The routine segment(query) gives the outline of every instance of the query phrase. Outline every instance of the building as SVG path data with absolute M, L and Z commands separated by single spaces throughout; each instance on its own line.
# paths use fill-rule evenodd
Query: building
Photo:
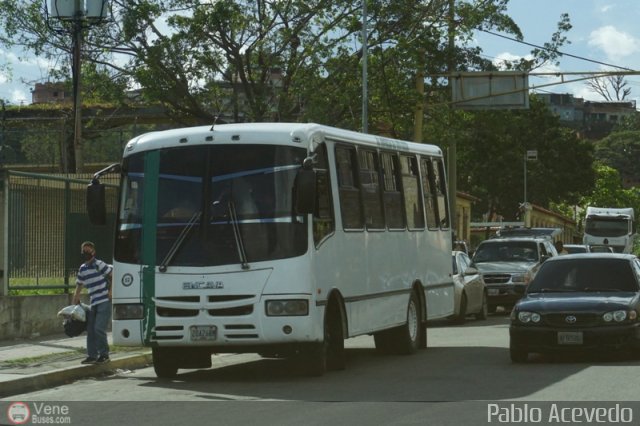
M 631 101 L 607 102 L 587 101 L 582 98 L 577 98 L 570 94 L 536 93 L 536 97 L 542 100 L 554 114 L 559 117 L 562 124 L 575 129 L 583 137 L 587 139 L 601 139 L 606 136 L 612 131 L 613 127 L 625 117 L 632 116 L 638 113 L 635 100 Z
M 73 98 L 72 94 L 65 91 L 65 84 L 61 82 L 52 83 L 52 82 L 45 83 L 36 83 L 35 87 L 32 91 L 32 104 L 55 103 L 69 103 L 73 102 Z

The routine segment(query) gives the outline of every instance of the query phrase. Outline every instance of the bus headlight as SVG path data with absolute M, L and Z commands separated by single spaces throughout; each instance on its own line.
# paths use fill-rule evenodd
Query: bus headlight
M 301 299 L 287 300 L 267 300 L 265 303 L 266 312 L 267 316 L 304 316 L 308 315 L 308 301 Z
M 144 309 L 142 304 L 115 304 L 113 307 L 113 319 L 116 320 L 142 319 L 143 317 Z

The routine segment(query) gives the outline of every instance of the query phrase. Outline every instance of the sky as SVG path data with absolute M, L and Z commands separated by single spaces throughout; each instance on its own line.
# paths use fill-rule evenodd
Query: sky
M 561 48 L 562 53 L 635 70 L 640 70 L 640 26 L 636 24 L 640 18 L 640 0 L 511 0 L 507 11 L 522 31 L 525 42 L 540 46 L 549 41 L 556 29 L 562 13 L 568 13 L 573 27 L 566 35 L 571 43 Z M 31 56 L 27 53 L 16 50 L 8 51 L 0 47 L 0 98 L 14 105 L 31 103 L 31 91 L 36 82 L 46 82 L 51 68 L 56 66 L 55 62 L 48 62 Z M 483 50 L 487 58 L 499 64 L 502 58 L 513 59 L 529 55 L 533 47 L 479 31 L 474 40 Z M 565 56 L 560 59 L 560 66 L 544 69 L 553 72 L 596 72 L 606 69 L 600 64 Z M 590 100 L 604 100 L 588 88 L 584 82 L 544 87 L 536 90 L 557 93 L 567 93 Z M 640 75 L 625 77 L 631 91 L 630 99 L 640 99 Z M 559 78 L 530 78 L 530 85 L 550 84 Z M 13 70 L 10 77 L 3 70 L 7 65 Z M 564 79 L 581 78 L 577 74 Z
M 640 71 L 640 27 L 637 23 L 640 18 L 640 2 L 636 0 L 510 0 L 508 10 L 508 14 L 521 29 L 524 42 L 539 46 L 550 41 L 562 13 L 568 13 L 573 27 L 566 35 L 571 43 L 559 48 L 561 52 L 586 59 L 582 60 L 567 56 L 561 56 L 559 65 L 536 71 L 543 72 L 597 72 L 605 70 L 621 70 L 599 64 L 603 63 Z M 483 50 L 486 58 L 498 65 L 503 58 L 512 59 L 528 56 L 534 47 L 508 40 L 486 33 L 477 33 L 475 41 Z M 588 100 L 603 101 L 602 97 L 593 91 L 583 81 L 569 84 L 559 84 L 537 89 L 535 91 L 557 93 L 569 93 Z M 640 75 L 624 77 L 631 91 L 629 99 L 637 101 L 640 97 Z M 562 81 L 556 77 L 530 78 L 530 86 Z M 565 80 L 582 78 L 582 75 L 565 75 Z

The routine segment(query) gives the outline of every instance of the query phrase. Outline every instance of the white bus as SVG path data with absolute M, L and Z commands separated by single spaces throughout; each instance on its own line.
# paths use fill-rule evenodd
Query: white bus
M 603 246 L 612 248 L 615 252 L 632 253 L 635 235 L 634 211 L 633 208 L 611 208 L 587 207 L 583 240 L 583 244 L 594 248 Z
M 327 369 L 344 369 L 344 338 L 373 334 L 377 350 L 407 354 L 427 345 L 426 321 L 450 316 L 454 311 L 454 291 L 450 258 L 452 241 L 442 151 L 437 147 L 374 136 L 313 124 L 262 123 L 258 124 L 229 124 L 170 130 L 141 135 L 127 143 L 122 162 L 97 173 L 88 190 L 89 215 L 104 218 L 104 188 L 98 179 L 102 173 L 121 168 L 121 195 L 117 217 L 114 255 L 112 335 L 114 345 L 152 346 L 154 369 L 159 377 L 174 377 L 180 368 L 209 368 L 212 353 L 258 353 L 266 357 L 297 356 L 308 373 L 320 376 Z

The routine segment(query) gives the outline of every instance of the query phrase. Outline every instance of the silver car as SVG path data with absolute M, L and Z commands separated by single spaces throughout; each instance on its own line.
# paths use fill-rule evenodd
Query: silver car
M 483 320 L 487 318 L 488 308 L 487 298 L 484 280 L 482 276 L 479 272 L 473 265 L 468 255 L 461 251 L 452 251 L 453 273 L 453 279 L 455 291 L 455 312 L 453 318 L 456 322 L 463 323 L 468 315 L 474 314 L 476 319 Z

